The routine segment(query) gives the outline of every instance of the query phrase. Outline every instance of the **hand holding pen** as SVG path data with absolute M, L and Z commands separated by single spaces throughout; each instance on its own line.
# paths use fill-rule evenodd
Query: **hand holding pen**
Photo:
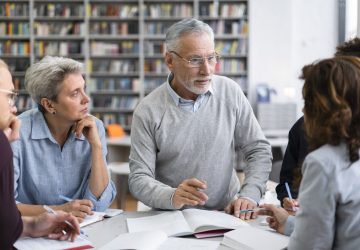
M 74 216 L 70 214 L 60 211 L 56 212 L 51 208 L 45 205 L 44 204 L 44 208 L 49 214 L 45 213 L 39 216 L 34 224 L 36 228 L 33 230 L 37 233 L 30 236 L 34 237 L 38 237 L 46 235 L 52 239 L 62 240 L 66 240 L 71 239 L 73 242 L 81 232 L 79 224 Z
M 92 209 L 93 205 L 91 201 L 86 199 L 78 200 L 74 200 L 68 197 L 59 194 L 59 198 L 67 202 L 67 203 L 64 204 L 59 206 L 61 211 L 62 210 L 72 214 L 77 217 L 78 220 L 80 224 L 81 223 L 87 215 L 92 215 L 93 213 Z
M 298 209 L 299 204 L 298 204 L 297 200 L 293 199 L 291 193 L 289 185 L 286 181 L 285 183 L 285 186 L 287 191 L 288 197 L 284 198 L 283 201 L 283 205 L 285 209 L 292 212 L 296 212 Z

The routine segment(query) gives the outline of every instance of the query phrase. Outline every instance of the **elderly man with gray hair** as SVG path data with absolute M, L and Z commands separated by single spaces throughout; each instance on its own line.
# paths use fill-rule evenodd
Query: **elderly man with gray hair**
M 81 222 L 87 214 L 93 214 L 92 210 L 103 211 L 111 204 L 116 194 L 115 187 L 110 178 L 105 158 L 107 153 L 105 130 L 101 121 L 89 114 L 88 104 L 90 100 L 85 91 L 86 85 L 82 75 L 84 65 L 72 59 L 48 56 L 33 65 L 26 71 L 25 80 L 26 89 L 39 107 L 25 112 L 18 116 L 22 123 L 20 131 L 20 140 L 14 141 L 11 145 L 14 153 L 15 197 L 19 209 L 23 215 L 35 215 L 44 212 L 42 205 L 47 204 L 55 210 L 61 210 L 72 213 Z
M 240 213 L 240 210 L 251 209 L 256 206 L 265 190 L 265 186 L 271 167 L 272 158 L 270 145 L 264 136 L 249 104 L 239 85 L 231 79 L 214 74 L 216 65 L 221 58 L 215 51 L 213 30 L 204 22 L 193 19 L 185 19 L 176 23 L 169 28 L 166 35 L 166 50 L 165 61 L 170 71 L 167 81 L 142 100 L 135 110 L 132 124 L 129 186 L 133 195 L 148 206 L 159 209 L 181 209 L 190 207 L 224 210 L 243 219 L 249 219 L 252 213 Z M 244 154 L 247 165 L 245 170 L 246 178 L 241 188 L 234 167 L 234 156 L 235 148 L 239 148 Z

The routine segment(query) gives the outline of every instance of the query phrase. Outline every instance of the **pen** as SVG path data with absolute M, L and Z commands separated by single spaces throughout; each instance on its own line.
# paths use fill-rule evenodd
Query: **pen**
M 292 197 L 288 183 L 289 182 L 285 182 L 285 186 L 287 191 L 288 196 L 290 200 L 291 201 L 292 201 Z
M 70 202 L 74 200 L 66 196 L 60 194 L 58 197 L 63 200 L 67 202 Z M 90 209 L 93 211 L 94 211 L 94 208 Z
M 293 200 L 292 197 L 289 186 L 288 182 L 285 182 L 285 186 L 287 191 L 288 196 L 291 202 Z M 293 211 L 297 211 L 297 208 L 295 207 L 293 207 Z
M 255 208 L 253 209 L 247 209 L 241 210 L 238 212 L 242 213 L 253 212 L 258 212 L 260 210 L 267 210 L 263 208 Z
M 53 209 L 46 205 L 43 205 L 43 208 L 49 213 L 51 213 L 55 215 L 57 214 Z M 66 224 L 73 229 L 74 229 L 73 225 L 68 221 L 66 220 L 63 222 Z M 80 229 L 80 233 L 85 236 L 87 236 L 84 231 Z
M 59 197 L 61 199 L 65 201 L 70 202 L 74 200 L 70 198 L 60 194 Z

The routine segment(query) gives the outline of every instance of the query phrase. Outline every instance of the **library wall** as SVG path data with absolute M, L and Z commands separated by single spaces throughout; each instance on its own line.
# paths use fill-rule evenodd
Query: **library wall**
M 19 90 L 20 96 L 17 106 L 20 113 L 34 105 L 24 89 L 24 76 L 26 68 L 46 55 L 69 57 L 85 63 L 85 76 L 91 100 L 91 113 L 103 120 L 105 124 L 120 123 L 126 131 L 130 131 L 132 114 L 138 102 L 155 88 L 164 82 L 169 72 L 163 60 L 165 32 L 170 25 L 184 18 L 191 17 L 198 18 L 206 22 L 215 30 L 216 50 L 223 56 L 215 72 L 233 78 L 247 94 L 248 18 L 247 0 L 176 0 L 164 3 L 158 0 L 63 0 L 59 1 L 39 0 L 22 0 L 10 1 L 0 0 L 0 57 L 8 63 L 14 77 L 15 87 Z

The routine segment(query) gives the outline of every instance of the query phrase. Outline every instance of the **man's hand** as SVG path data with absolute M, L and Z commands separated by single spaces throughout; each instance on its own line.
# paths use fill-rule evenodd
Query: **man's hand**
M 8 128 L 4 129 L 4 133 L 10 142 L 15 140 L 19 138 L 19 133 L 21 122 L 16 116 L 12 116 L 14 117 L 12 118 Z
M 186 205 L 194 206 L 199 205 L 205 205 L 205 203 L 208 199 L 207 195 L 201 191 L 207 188 L 207 186 L 206 182 L 198 180 L 199 179 L 193 178 L 191 179 L 187 179 L 182 182 L 177 188 L 173 196 L 172 202 L 175 209 L 179 209 Z
M 283 208 L 279 207 L 281 208 L 275 206 L 271 204 L 266 204 L 259 206 L 266 209 L 262 210 L 259 210 L 258 215 L 268 215 L 267 222 L 268 222 L 270 227 L 278 232 L 282 234 L 284 234 L 285 228 L 285 224 L 289 216 L 288 211 Z
M 101 143 L 96 124 L 94 117 L 90 115 L 88 115 L 88 116 L 81 120 L 77 122 L 74 126 L 73 130 L 75 134 L 79 139 L 82 133 L 92 146 L 98 145 L 96 146 L 101 146 Z
M 69 240 L 74 241 L 80 233 L 80 228 L 79 224 L 74 216 L 70 214 L 60 211 L 58 211 L 57 214 L 44 213 L 35 217 L 23 217 L 24 227 L 23 236 L 40 237 L 48 237 L 52 239 L 63 240 Z M 71 225 L 66 224 L 65 221 L 70 224 Z
M 92 209 L 93 205 L 91 201 L 89 200 L 84 199 L 82 200 L 74 200 L 59 206 L 55 206 L 54 210 L 61 210 L 70 213 L 76 217 L 78 219 L 79 223 L 81 223 L 87 215 L 91 215 L 93 214 Z
M 239 218 L 243 220 L 247 220 L 251 218 L 256 218 L 256 216 L 253 212 L 241 213 L 240 214 L 240 210 L 246 210 L 253 209 L 258 205 L 249 200 L 244 198 L 238 198 L 230 203 L 225 209 L 225 212 L 229 214 L 233 214 L 234 216 Z

